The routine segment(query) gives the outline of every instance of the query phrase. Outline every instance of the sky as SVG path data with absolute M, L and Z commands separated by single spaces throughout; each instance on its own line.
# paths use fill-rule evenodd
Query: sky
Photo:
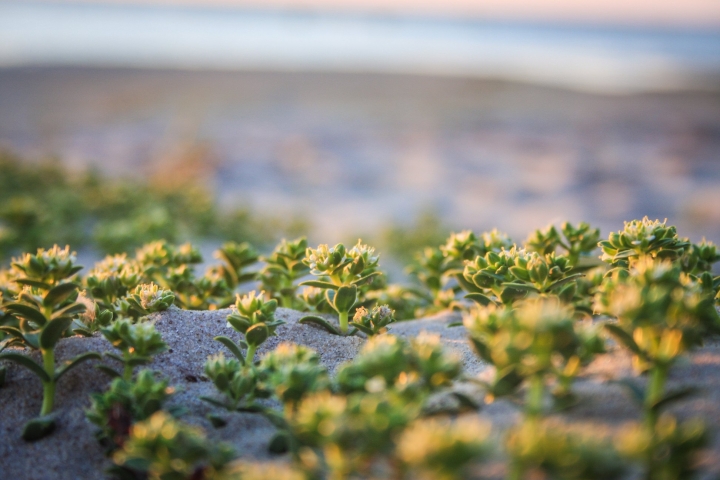
M 116 3 L 197 5 L 229 5 L 249 8 L 333 11 L 388 14 L 435 15 L 459 17 L 474 17 L 504 20 L 595 23 L 606 24 L 682 27 L 720 28 L 720 0 L 201 0 L 78 0 L 92 3 L 107 2 Z M 66 2 L 69 0 L 52 0 L 58 2 Z

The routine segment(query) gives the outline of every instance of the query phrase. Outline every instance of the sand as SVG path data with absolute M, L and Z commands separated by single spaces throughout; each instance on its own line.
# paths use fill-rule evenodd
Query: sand
M 27 443 L 20 439 L 23 424 L 39 413 L 43 391 L 37 378 L 22 368 L 9 364 L 6 383 L 0 390 L 0 479 L 101 479 L 108 462 L 94 436 L 94 427 L 84 419 L 84 409 L 89 406 L 89 394 L 103 391 L 110 381 L 89 362 L 66 374 L 58 385 L 55 409 L 59 425 L 52 435 L 34 443 Z M 203 375 L 203 365 L 207 357 L 225 348 L 212 338 L 217 335 L 237 336 L 226 324 L 227 310 L 201 312 L 172 309 L 155 316 L 156 326 L 169 346 L 168 352 L 158 355 L 150 367 L 163 373 L 179 391 L 171 404 L 180 404 L 188 409 L 183 421 L 204 427 L 209 438 L 229 442 L 243 458 L 267 461 L 284 461 L 286 457 L 269 455 L 266 447 L 275 429 L 261 415 L 240 413 L 228 415 L 229 424 L 223 429 L 214 429 L 205 417 L 208 412 L 225 413 L 198 399 L 199 395 L 214 395 L 214 386 Z M 600 356 L 585 369 L 575 388 L 582 401 L 578 406 L 557 416 L 573 423 L 580 423 L 599 432 L 609 433 L 639 418 L 640 413 L 620 386 L 606 381 L 632 375 L 629 355 L 616 348 L 607 354 Z M 690 356 L 672 371 L 669 388 L 690 384 L 702 387 L 702 392 L 694 398 L 676 406 L 672 411 L 682 418 L 702 416 L 711 433 L 719 432 L 720 425 L 720 342 L 713 340 Z M 365 340 L 357 337 L 337 337 L 315 327 L 296 323 L 303 313 L 279 308 L 276 315 L 287 323 L 277 329 L 278 336 L 268 340 L 258 351 L 259 356 L 275 348 L 282 340 L 314 348 L 331 372 L 357 354 Z M 440 334 L 445 348 L 461 354 L 467 375 L 489 376 L 493 371 L 474 355 L 466 341 L 464 327 L 447 328 L 447 324 L 458 319 L 457 314 L 441 314 L 431 317 L 392 325 L 391 333 L 404 337 L 413 337 L 424 331 Z M 62 340 L 57 346 L 57 359 L 61 361 L 87 351 L 109 352 L 113 349 L 103 337 L 83 338 L 76 337 Z M 478 414 L 491 420 L 499 433 L 520 418 L 518 406 L 506 399 L 482 407 Z M 720 474 L 720 442 L 714 437 L 712 447 L 702 457 L 703 478 L 712 478 Z M 503 469 L 500 462 L 494 462 L 485 473 L 491 478 L 501 478 Z

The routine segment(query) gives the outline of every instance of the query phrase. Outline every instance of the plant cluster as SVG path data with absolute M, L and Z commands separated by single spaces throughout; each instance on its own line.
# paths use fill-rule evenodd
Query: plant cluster
M 499 232 L 453 234 L 441 247 L 428 247 L 411 269 L 418 284 L 410 288 L 386 284 L 374 248 L 364 244 L 308 247 L 305 238 L 282 242 L 266 257 L 247 244 L 226 243 L 215 255 L 222 261 L 200 278 L 193 269 L 202 260 L 196 247 L 158 241 L 143 246 L 132 258 L 125 255 L 107 257 L 81 279 L 73 252 L 57 247 L 18 257 L 0 276 L 0 359 L 15 362 L 33 371 L 43 383 L 44 399 L 40 417 L 28 423 L 22 437 L 34 441 L 53 429 L 52 409 L 56 382 L 70 368 L 101 355 L 89 353 L 58 366 L 53 351 L 61 337 L 102 334 L 117 351 L 105 354 L 111 364 L 96 366 L 113 378 L 107 390 L 93 395 L 87 415 L 114 461 L 114 475 L 120 478 L 236 479 L 269 478 L 260 466 L 234 462 L 235 454 L 177 418 L 181 412 L 166 405 L 175 389 L 151 370 L 135 371 L 168 349 L 148 315 L 172 307 L 205 309 L 231 306 L 226 322 L 240 338 L 215 337 L 233 356 L 221 352 L 208 358 L 203 371 L 218 393 L 202 398 L 221 412 L 208 416 L 215 427 L 222 427 L 235 411 L 263 414 L 278 430 L 269 445 L 271 453 L 290 452 L 292 467 L 277 469 L 277 478 L 343 478 L 452 479 L 475 478 L 498 444 L 507 460 L 509 478 L 613 479 L 638 469 L 650 480 L 678 480 L 693 475 L 697 451 L 708 443 L 708 433 L 700 421 L 680 421 L 666 411 L 668 405 L 694 394 L 694 389 L 669 390 L 665 387 L 672 368 L 686 354 L 720 329 L 717 307 L 720 281 L 711 271 L 720 258 L 715 245 L 680 239 L 672 225 L 646 219 L 630 222 L 601 242 L 598 230 L 584 223 L 535 231 L 522 246 Z M 605 333 L 631 353 L 636 373 L 648 376 L 646 384 L 623 378 L 622 382 L 643 410 L 643 420 L 614 436 L 589 433 L 547 418 L 548 413 L 573 406 L 579 399 L 573 395 L 573 380 L 595 356 L 616 344 L 606 344 Z M 388 333 L 394 320 L 445 309 L 461 310 L 469 340 L 478 356 L 494 367 L 494 375 L 487 383 L 463 377 L 460 358 L 443 351 L 438 336 L 425 334 L 406 340 Z M 256 361 L 256 351 L 271 337 L 283 333 L 281 305 L 313 313 L 300 320 L 339 335 L 360 334 L 366 340 L 360 352 L 331 376 L 315 351 L 303 346 L 282 343 Z M 522 420 L 498 440 L 488 423 L 462 416 L 464 410 L 477 410 L 479 402 L 458 388 L 458 382 L 471 380 L 483 387 L 486 403 L 505 396 L 523 404 Z M 238 295 L 238 286 L 255 280 L 263 290 Z M 598 245 L 602 260 L 592 257 Z M 39 353 L 27 356 L 18 347 Z M 325 314 L 337 314 L 337 325 Z

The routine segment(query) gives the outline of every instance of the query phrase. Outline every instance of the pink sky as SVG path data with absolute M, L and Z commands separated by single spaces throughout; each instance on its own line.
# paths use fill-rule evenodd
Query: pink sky
M 561 21 L 580 21 L 584 22 L 684 26 L 709 26 L 720 27 L 720 0 L 98 0 L 122 3 L 153 4 L 232 5 L 256 8 L 275 8 L 301 10 L 340 11 L 360 12 L 443 15 L 499 19 Z

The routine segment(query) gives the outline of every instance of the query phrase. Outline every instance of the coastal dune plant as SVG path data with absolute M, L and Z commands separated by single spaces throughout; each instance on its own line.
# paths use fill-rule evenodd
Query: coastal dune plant
M 286 322 L 275 318 L 275 312 L 277 308 L 277 299 L 266 300 L 262 292 L 253 291 L 241 297 L 238 293 L 233 311 L 227 317 L 227 325 L 243 335 L 244 339 L 237 343 L 228 337 L 224 336 L 215 337 L 215 339 L 227 347 L 238 359 L 243 364 L 253 365 L 256 349 L 270 337 L 276 335 L 276 328 Z M 241 347 L 247 349 L 244 356 L 241 351 Z
M 210 442 L 199 428 L 185 424 L 163 411 L 158 411 L 149 418 L 133 425 L 130 430 L 130 434 L 120 449 L 116 450 L 112 457 L 115 466 L 109 471 L 120 479 L 145 479 L 162 480 L 167 479 L 218 480 L 226 478 L 230 462 L 235 456 L 233 450 L 225 444 Z
M 155 328 L 154 324 L 147 320 L 134 323 L 129 319 L 120 319 L 115 321 L 108 327 L 101 329 L 101 333 L 112 346 L 119 350 L 121 354 L 108 353 L 104 355 L 119 362 L 123 367 L 122 373 L 117 372 L 113 369 L 105 365 L 98 365 L 101 370 L 113 377 L 121 377 L 127 382 L 131 381 L 134 367 L 150 363 L 152 357 L 167 350 L 167 344 L 162 340 L 162 336 Z
M 72 335 L 71 326 L 75 318 L 86 310 L 86 305 L 78 301 L 78 284 L 71 280 L 83 268 L 76 263 L 76 255 L 67 248 L 62 249 L 56 245 L 50 250 L 39 249 L 35 255 L 27 254 L 13 261 L 12 266 L 15 275 L 14 282 L 23 287 L 13 300 L 4 305 L 4 309 L 19 320 L 17 326 L 0 326 L 1 330 L 13 337 L 15 343 L 40 352 L 42 364 L 37 363 L 32 357 L 15 351 L 4 351 L 0 353 L 0 360 L 11 361 L 30 370 L 39 378 L 43 386 L 43 400 L 39 417 L 27 423 L 22 434 L 24 440 L 36 440 L 50 433 L 55 427 L 55 419 L 51 415 L 54 405 L 56 385 L 61 377 L 81 363 L 90 359 L 100 359 L 100 354 L 93 352 L 84 353 L 58 366 L 55 359 L 55 346 L 62 337 Z
M 114 379 L 106 392 L 91 394 L 91 406 L 86 411 L 86 418 L 98 428 L 97 437 L 100 442 L 109 452 L 122 447 L 129 434 L 133 424 L 146 419 L 156 412 L 162 409 L 164 404 L 175 392 L 174 388 L 170 387 L 167 379 L 157 379 L 155 373 L 146 369 L 140 371 L 134 379 L 128 380 L 119 377 Z
M 381 274 L 377 269 L 379 257 L 375 253 L 375 249 L 359 242 L 349 250 L 342 244 L 338 244 L 333 247 L 324 244 L 315 249 L 308 248 L 303 262 L 310 268 L 310 273 L 319 278 L 303 282 L 299 285 L 319 288 L 324 290 L 327 303 L 338 315 L 339 328 L 334 326 L 321 317 L 315 316 L 306 316 L 301 319 L 300 323 L 311 323 L 319 325 L 329 332 L 338 335 L 352 334 L 355 330 L 349 331 L 349 316 L 358 303 L 359 286 L 369 281 L 374 277 Z
M 309 266 L 303 262 L 308 246 L 306 237 L 302 237 L 292 241 L 282 240 L 275 248 L 271 254 L 261 258 L 265 263 L 258 275 L 263 289 L 270 298 L 277 300 L 282 307 L 303 310 L 307 308 L 297 296 L 298 280 L 309 273 Z
M 595 327 L 579 323 L 573 317 L 572 308 L 562 303 L 558 298 L 530 298 L 518 304 L 515 308 L 507 306 L 502 307 L 494 306 L 476 308 L 464 317 L 464 324 L 467 329 L 472 346 L 480 357 L 495 367 L 494 379 L 486 386 L 488 390 L 487 400 L 491 401 L 495 398 L 516 393 L 522 386 L 526 386 L 525 405 L 526 414 L 531 417 L 539 417 L 543 412 L 544 398 L 549 385 L 553 383 L 555 400 L 561 402 L 571 401 L 571 384 L 583 365 L 588 363 L 596 354 L 604 351 L 603 342 L 598 336 Z

